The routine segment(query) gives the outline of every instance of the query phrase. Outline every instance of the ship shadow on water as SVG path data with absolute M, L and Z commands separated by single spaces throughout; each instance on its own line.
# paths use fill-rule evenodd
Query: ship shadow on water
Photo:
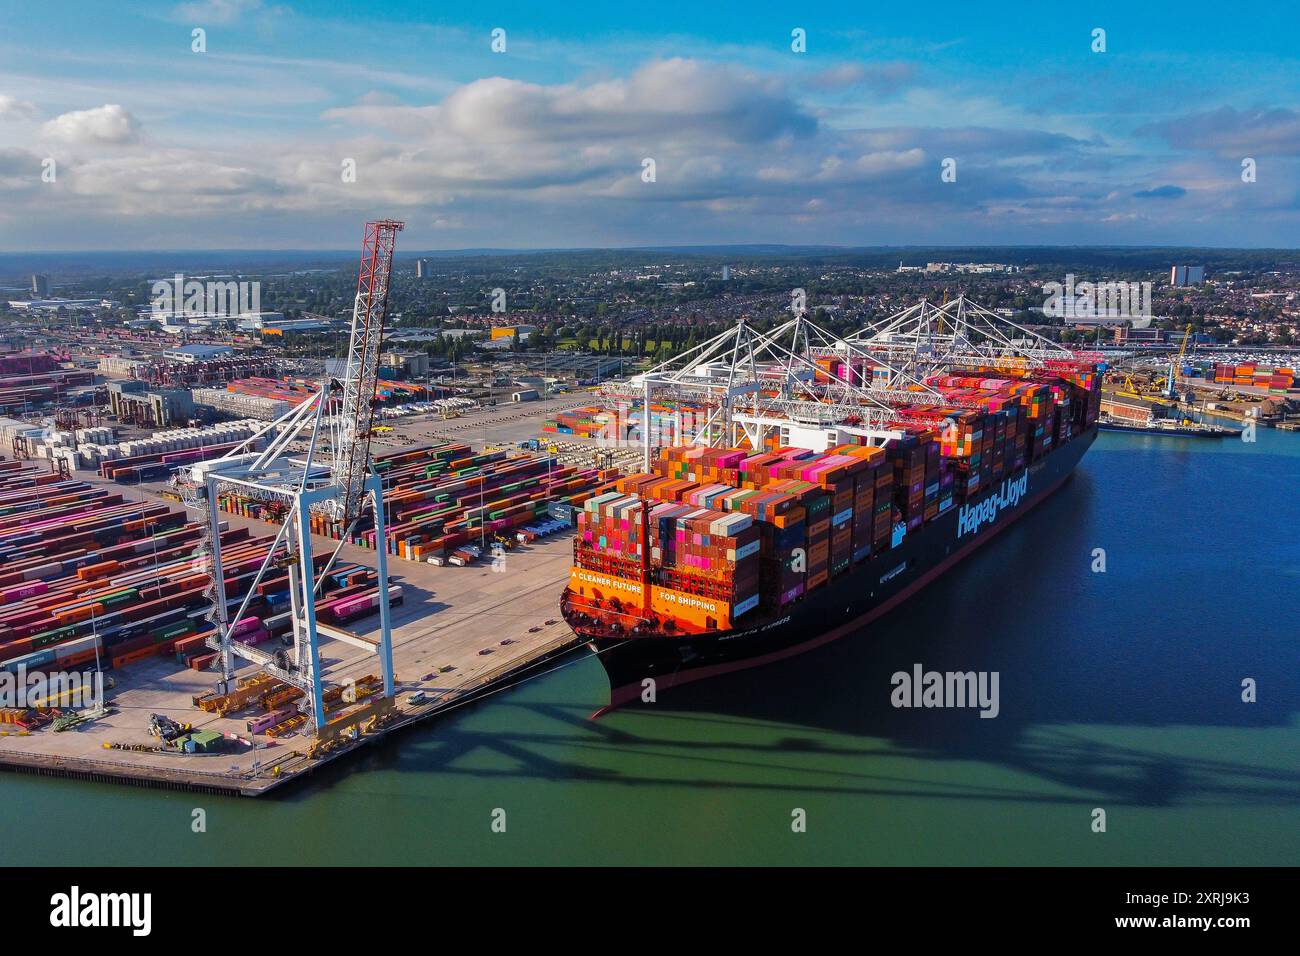
M 1300 691 L 1283 627 L 1243 638 L 1185 622 L 1221 622 L 1237 591 L 1233 582 L 1172 586 L 1188 573 L 1192 541 L 1180 527 L 1116 525 L 1114 501 L 1084 469 L 1058 494 L 930 587 L 862 632 L 784 662 L 670 690 L 654 705 L 634 705 L 592 721 L 594 704 L 537 700 L 548 682 L 497 696 L 481 706 L 497 712 L 495 720 L 447 718 L 374 748 L 365 757 L 318 772 L 315 786 L 328 786 L 355 771 L 371 769 L 507 780 L 590 781 L 639 787 L 698 788 L 1050 804 L 1294 806 L 1300 802 L 1300 772 L 1252 761 L 1249 750 L 1227 750 L 1221 742 L 1179 756 L 1144 744 L 1164 731 L 1291 728 Z M 891 704 L 892 675 L 919 664 L 926 670 L 999 673 L 999 713 L 983 720 L 976 710 L 897 708 Z M 1095 548 L 1103 546 L 1126 567 L 1095 575 L 1088 569 Z M 1253 674 L 1267 691 L 1253 706 L 1240 702 L 1240 676 Z M 1276 582 L 1256 579 L 1258 588 L 1285 587 L 1291 570 L 1279 563 Z M 985 764 L 1004 772 L 993 776 L 962 771 L 961 765 Z M 590 659 L 574 663 L 594 684 L 598 667 Z M 1143 544 L 1151 534 L 1163 537 L 1161 549 Z M 314 788 L 286 793 L 294 801 Z
M 1193 593 L 1163 583 L 1180 572 L 1157 547 L 1145 549 L 1140 574 L 1094 574 L 1089 567 L 1098 541 L 1098 508 L 1112 506 L 1086 471 L 1079 472 L 1064 490 L 917 596 L 861 632 L 779 664 L 682 687 L 645 712 L 665 710 L 664 720 L 726 717 L 818 732 L 784 737 L 773 748 L 788 753 L 828 752 L 821 733 L 878 740 L 886 746 L 862 750 L 864 756 L 901 756 L 930 761 L 979 761 L 1118 803 L 1165 807 L 1190 802 L 1300 804 L 1300 773 L 1250 763 L 1248 752 L 1218 757 L 1175 756 L 1139 745 L 1143 728 L 1291 728 L 1300 684 L 1277 650 L 1292 646 L 1279 627 L 1271 647 L 1266 637 L 1234 641 L 1183 622 L 1222 620 L 1241 594 L 1229 581 Z M 998 672 L 1000 711 L 995 719 L 980 718 L 976 709 L 898 708 L 891 703 L 892 675 L 919 666 L 926 671 Z M 1252 675 L 1269 688 L 1270 703 L 1243 704 L 1240 696 L 1242 675 Z M 1128 745 L 1107 742 L 1090 735 L 1094 728 L 1121 728 Z M 1128 530 L 1158 537 L 1161 530 L 1136 525 Z M 1034 792 L 1013 799 L 1059 799 Z M 1120 542 L 1103 535 L 1113 551 Z M 1134 540 L 1118 551 L 1127 556 Z

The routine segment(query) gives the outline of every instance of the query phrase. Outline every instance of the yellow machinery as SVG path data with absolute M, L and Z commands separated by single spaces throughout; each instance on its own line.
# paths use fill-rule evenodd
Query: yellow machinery
M 298 688 L 287 685 L 281 688 L 268 691 L 262 699 L 262 706 L 267 713 L 274 711 L 304 696 L 304 691 Z
M 336 685 L 326 690 L 322 696 L 326 713 L 339 710 L 352 704 L 357 703 L 382 692 L 382 682 L 377 675 L 369 674 L 348 685 Z
M 1135 381 L 1132 374 L 1125 373 L 1123 384 L 1118 391 L 1121 396 L 1135 398 L 1142 398 L 1158 390 L 1153 383 L 1146 381 Z
M 272 727 L 268 728 L 266 732 L 268 737 L 275 739 L 286 736 L 290 733 L 294 732 L 307 723 L 308 719 L 307 715 L 299 714 L 279 723 Z
M 308 758 L 326 755 L 338 742 L 349 738 L 354 739 L 383 725 L 391 716 L 394 704 L 391 698 L 381 696 L 353 710 L 332 719 L 319 729 L 315 740 L 307 751 Z
M 94 700 L 94 689 L 92 684 L 88 683 L 77 687 L 65 689 L 57 693 L 32 701 L 31 706 L 38 708 L 61 707 L 72 707 L 77 700 Z
M 224 695 L 207 696 L 195 699 L 195 704 L 201 709 L 223 717 L 232 711 L 237 711 L 283 683 L 268 674 L 259 673 L 238 682 L 236 690 Z
M 1164 376 L 1155 378 L 1150 389 L 1153 397 L 1157 399 L 1177 400 L 1177 382 L 1180 375 L 1183 362 L 1193 326 L 1187 324 L 1179 349 L 1169 364 Z

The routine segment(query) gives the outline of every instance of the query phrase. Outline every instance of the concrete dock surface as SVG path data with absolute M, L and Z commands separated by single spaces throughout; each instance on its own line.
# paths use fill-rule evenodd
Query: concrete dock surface
M 394 668 L 398 683 L 396 719 L 382 732 L 386 733 L 488 690 L 507 677 L 580 645 L 561 618 L 557 605 L 571 566 L 572 533 L 558 535 L 508 552 L 502 561 L 482 560 L 473 567 L 441 567 L 389 557 L 390 583 L 402 586 L 403 603 L 391 609 Z M 24 736 L 12 731 L 0 737 L 0 768 L 250 794 L 263 793 L 325 762 L 305 755 L 314 738 L 301 733 L 276 741 L 247 733 L 246 721 L 256 714 L 252 709 L 223 718 L 197 709 L 191 699 L 215 689 L 219 676 L 216 672 L 186 670 L 169 657 L 142 661 L 108 672 L 115 684 L 107 693 L 113 712 L 58 734 L 47 726 Z M 194 755 L 109 749 L 104 744 L 157 746 L 148 729 L 151 714 L 161 714 L 199 730 L 217 731 L 257 742 L 256 748 L 230 741 L 224 753 Z M 328 685 L 379 673 L 377 656 L 359 647 L 322 636 L 319 655 Z M 536 436 L 544 414 L 581 403 L 569 400 L 502 409 L 499 422 L 489 408 L 478 426 L 514 441 Z M 75 477 L 103 484 L 143 501 L 160 501 L 165 483 L 125 486 L 79 471 Z M 424 444 L 437 440 L 424 434 L 469 419 L 448 421 L 402 420 L 400 435 Z M 274 535 L 276 524 L 222 513 L 231 527 L 248 527 L 253 536 Z M 339 560 L 375 567 L 375 553 L 344 543 Z M 361 635 L 378 635 L 377 613 L 346 628 Z M 328 554 L 339 544 L 334 539 L 315 537 L 316 554 Z M 420 690 L 431 700 L 413 706 L 408 698 Z M 252 676 L 259 668 L 244 664 L 235 676 Z M 334 749 L 324 760 L 336 759 L 351 748 Z M 472 428 L 461 440 L 473 441 Z

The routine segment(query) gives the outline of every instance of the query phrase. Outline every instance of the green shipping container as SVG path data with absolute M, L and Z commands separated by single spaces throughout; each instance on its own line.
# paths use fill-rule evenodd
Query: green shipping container
M 210 752 L 218 748 L 222 740 L 224 739 L 222 734 L 212 731 L 199 731 L 190 736 L 196 751 L 203 752 Z

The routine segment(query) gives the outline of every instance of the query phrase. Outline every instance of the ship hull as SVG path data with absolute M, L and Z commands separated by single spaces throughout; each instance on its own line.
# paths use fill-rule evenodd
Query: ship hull
M 656 696 L 672 687 L 774 662 L 800 654 L 853 633 L 912 596 L 1055 492 L 1071 475 L 1097 434 L 1091 428 L 1034 464 L 997 483 L 962 507 L 954 507 L 905 537 L 900 545 L 857 565 L 786 609 L 785 613 L 708 634 L 675 637 L 611 638 L 592 634 L 592 647 L 607 672 L 611 687 L 610 704 L 599 713 L 642 698 L 651 678 Z
M 1177 437 L 1222 438 L 1233 434 L 1233 430 L 1216 427 L 1211 429 L 1195 429 L 1175 427 L 1169 427 L 1163 428 L 1155 426 L 1133 425 L 1126 425 L 1107 423 L 1101 423 L 1098 428 L 1102 431 L 1136 434 L 1148 434 Z

